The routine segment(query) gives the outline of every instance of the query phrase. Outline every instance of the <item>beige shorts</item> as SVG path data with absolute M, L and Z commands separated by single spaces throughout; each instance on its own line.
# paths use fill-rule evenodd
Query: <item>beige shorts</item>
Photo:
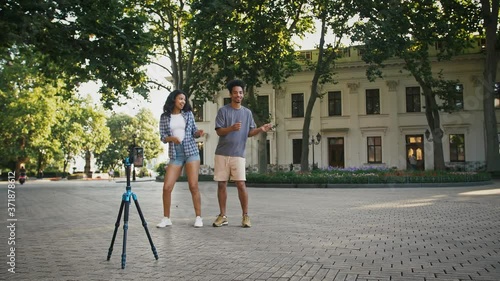
M 226 181 L 230 180 L 235 181 L 246 181 L 246 162 L 245 158 L 239 157 L 224 156 L 220 155 L 215 155 L 214 180 L 215 181 Z

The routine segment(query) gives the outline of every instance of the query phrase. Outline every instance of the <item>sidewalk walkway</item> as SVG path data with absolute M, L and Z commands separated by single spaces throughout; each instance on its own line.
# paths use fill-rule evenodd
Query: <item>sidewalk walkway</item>
M 269 280 L 421 280 L 461 280 L 500 281 L 500 186 L 498 182 L 485 186 L 429 188 L 390 188 L 320 189 L 248 188 L 252 228 L 246 229 L 240 228 L 241 212 L 236 189 L 228 187 L 228 210 L 229 226 L 217 228 L 210 226 L 218 213 L 216 194 L 217 187 L 214 182 L 200 182 L 205 227 L 197 229 L 193 227 L 194 213 L 187 183 L 178 183 L 173 193 L 172 215 L 173 227 L 161 229 L 154 227 L 162 217 L 162 182 L 131 182 L 132 190 L 137 195 L 160 259 L 155 260 L 135 206 L 131 205 L 127 244 L 126 269 L 120 269 L 123 240 L 123 217 L 120 225 L 111 260 L 106 259 L 126 182 L 92 181 L 30 181 L 15 188 L 15 221 L 8 221 L 8 190 L 6 182 L 0 182 L 0 202 L 1 216 L 4 226 L 0 228 L 0 236 L 3 244 L 0 262 L 0 280 Z M 15 274 L 9 272 L 11 256 L 14 252 Z M 11 241 L 15 241 L 15 245 L 7 245 Z M 9 227 L 14 222 L 15 229 Z

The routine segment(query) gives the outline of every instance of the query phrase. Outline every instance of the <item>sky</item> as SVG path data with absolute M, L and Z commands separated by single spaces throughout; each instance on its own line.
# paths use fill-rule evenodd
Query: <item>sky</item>
M 149 108 L 157 119 L 159 122 L 160 116 L 163 112 L 163 106 L 169 93 L 167 90 L 163 89 L 160 90 L 154 89 L 149 92 L 149 99 L 147 100 L 140 96 L 138 96 L 132 93 L 133 98 L 125 102 L 125 105 L 113 107 L 113 111 L 119 113 L 126 113 L 132 116 L 136 115 L 140 109 L 145 107 Z M 81 96 L 85 97 L 89 95 L 93 98 L 94 102 L 99 103 L 100 94 L 98 94 L 99 86 L 96 82 L 89 82 L 81 85 L 78 91 Z M 161 80 L 165 81 L 165 77 L 169 76 L 168 72 L 156 65 L 150 65 L 147 69 L 148 76 L 156 80 Z

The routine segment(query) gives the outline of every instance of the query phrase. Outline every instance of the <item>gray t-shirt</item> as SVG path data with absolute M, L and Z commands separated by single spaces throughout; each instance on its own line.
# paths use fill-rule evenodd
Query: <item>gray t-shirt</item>
M 242 123 L 241 129 L 238 131 L 233 131 L 224 136 L 220 136 L 215 153 L 217 155 L 240 157 L 244 158 L 245 156 L 246 143 L 249 131 L 256 127 L 251 111 L 242 105 L 240 109 L 234 109 L 229 103 L 218 110 L 215 122 L 215 129 L 229 127 L 238 122 Z

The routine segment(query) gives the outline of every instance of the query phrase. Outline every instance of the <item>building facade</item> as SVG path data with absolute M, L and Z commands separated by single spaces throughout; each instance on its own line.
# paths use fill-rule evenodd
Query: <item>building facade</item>
M 345 49 L 343 58 L 337 61 L 335 84 L 325 84 L 320 87 L 322 98 L 316 100 L 311 118 L 310 135 L 315 139 L 303 140 L 302 133 L 305 110 L 311 91 L 312 72 L 305 71 L 296 74 L 278 89 L 265 85 L 256 89 L 260 105 L 268 107 L 275 129 L 267 134 L 268 163 L 271 170 L 289 170 L 292 163 L 297 171 L 300 163 L 302 141 L 309 142 L 309 164 L 315 163 L 319 168 L 380 166 L 407 169 L 411 168 L 409 159 L 412 155 L 417 159 L 417 169 L 426 170 L 434 168 L 432 137 L 426 120 L 424 96 L 416 80 L 404 69 L 401 61 L 396 59 L 387 62 L 383 72 L 384 77 L 370 83 L 366 76 L 366 66 L 355 47 Z M 477 46 L 450 61 L 433 60 L 433 71 L 437 73 L 441 71 L 445 79 L 457 80 L 455 105 L 461 109 L 453 113 L 441 112 L 441 128 L 444 132 L 443 143 L 445 165 L 462 170 L 474 170 L 483 169 L 485 165 L 485 133 L 483 111 L 483 73 L 485 56 L 481 51 L 481 45 L 479 41 Z M 218 93 L 214 103 L 194 105 L 198 127 L 208 133 L 198 141 L 202 160 L 202 174 L 210 173 L 218 138 L 215 132 L 215 118 L 218 108 L 228 102 L 229 94 L 226 90 Z M 256 170 L 258 159 L 258 138 L 247 139 L 247 165 L 250 170 Z M 306 58 L 314 60 L 317 55 L 317 50 L 300 51 Z M 497 98 L 495 106 L 499 105 Z

